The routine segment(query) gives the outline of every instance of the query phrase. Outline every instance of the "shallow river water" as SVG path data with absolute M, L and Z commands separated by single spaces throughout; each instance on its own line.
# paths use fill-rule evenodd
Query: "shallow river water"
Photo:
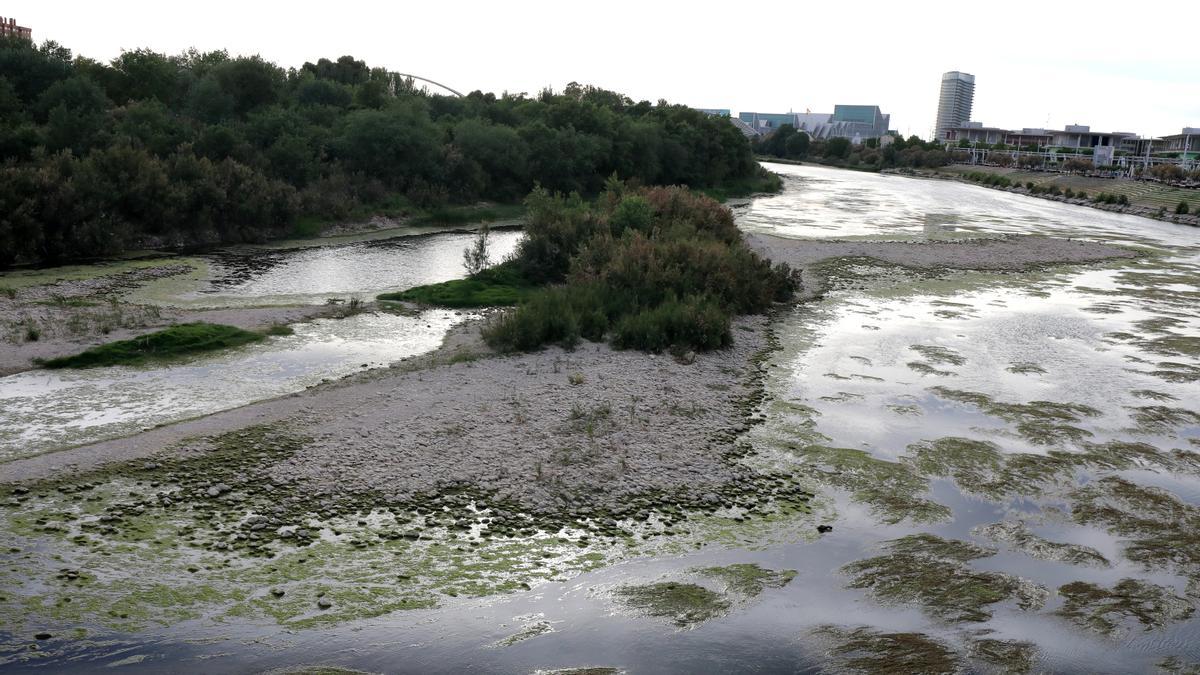
M 270 337 L 264 342 L 189 359 L 168 367 L 113 367 L 74 371 L 35 370 L 0 378 L 0 461 L 127 434 L 146 428 L 236 407 L 290 393 L 367 368 L 375 368 L 437 348 L 449 328 L 465 319 L 461 313 L 435 309 L 412 316 L 380 311 L 296 324 L 293 335 Z M 158 279 L 128 294 L 128 300 L 189 308 L 254 307 L 317 304 L 356 298 L 368 301 L 381 293 L 463 277 L 462 250 L 473 238 L 466 232 L 446 232 L 280 249 L 241 248 L 194 258 L 195 270 L 188 274 Z M 512 252 L 521 233 L 510 229 L 491 233 L 491 256 L 498 261 Z
M 823 298 L 791 308 L 776 322 L 780 348 L 768 361 L 763 420 L 744 439 L 759 451 L 746 461 L 796 474 L 815 495 L 812 513 L 715 529 L 699 518 L 678 541 L 656 541 L 607 565 L 578 565 L 525 591 L 474 599 L 443 597 L 436 608 L 403 610 L 330 628 L 283 629 L 269 622 L 195 616 L 168 628 L 116 634 L 100 631 L 44 660 L 27 658 L 27 642 L 13 636 L 0 655 L 12 669 L 90 671 L 106 664 L 137 672 L 248 672 L 301 664 L 330 665 L 382 672 L 513 672 L 592 666 L 639 672 L 820 672 L 830 669 L 900 672 L 1186 672 L 1200 661 L 1200 460 L 1200 230 L 1050 202 L 967 185 L 807 167 L 772 166 L 785 176 L 785 191 L 735 210 L 743 229 L 789 237 L 911 239 L 1034 233 L 1091 239 L 1139 247 L 1149 255 L 1130 261 L 1020 273 L 915 272 L 858 261 L 831 269 L 832 288 Z M 716 617 L 680 625 L 631 612 L 613 598 L 618 586 L 661 581 L 698 582 L 729 600 Z M 797 573 L 792 581 L 740 593 L 705 579 L 701 568 L 749 563 Z M 380 558 L 353 557 L 355 566 L 403 560 L 404 548 Z

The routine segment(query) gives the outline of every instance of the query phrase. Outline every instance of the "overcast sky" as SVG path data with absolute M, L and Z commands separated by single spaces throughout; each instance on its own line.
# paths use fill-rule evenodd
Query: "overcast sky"
M 1181 126 L 1200 126 L 1200 56 L 1194 35 L 1200 11 L 1190 0 L 1124 2 L 926 2 L 674 2 L 610 0 L 606 2 L 439 1 L 382 3 L 353 0 L 326 2 L 247 0 L 179 3 L 160 0 L 10 0 L 0 8 L 33 30 L 36 42 L 52 38 L 82 55 L 107 61 L 126 49 L 145 47 L 173 54 L 189 47 L 261 55 L 286 67 L 349 53 L 369 64 L 428 77 L 465 92 L 474 89 L 534 93 L 547 86 L 559 89 L 572 80 L 620 91 L 635 99 L 666 100 L 694 106 L 765 112 L 831 112 L 835 103 L 878 104 L 902 133 L 927 136 L 933 127 L 941 72 L 958 69 L 976 75 L 975 120 L 999 127 L 1091 125 L 1093 129 L 1157 135 L 1179 133 Z

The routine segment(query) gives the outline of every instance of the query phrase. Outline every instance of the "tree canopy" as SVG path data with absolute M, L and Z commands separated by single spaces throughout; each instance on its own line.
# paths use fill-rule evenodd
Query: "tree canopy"
M 23 260 L 55 261 L 112 254 L 135 246 L 235 242 L 286 234 L 300 220 L 338 221 L 379 204 L 405 203 L 426 208 L 485 199 L 515 202 L 537 185 L 553 190 L 597 195 L 610 175 L 642 184 L 682 184 L 697 188 L 716 187 L 750 177 L 757 170 L 749 144 L 732 125 L 682 106 L 632 100 L 618 93 L 571 82 L 562 92 L 498 95 L 476 91 L 462 98 L 437 95 L 416 87 L 410 79 L 345 55 L 285 69 L 260 57 L 191 51 L 172 56 L 145 49 L 124 52 L 108 64 L 77 56 L 53 41 L 38 45 L 16 39 L 0 41 L 0 192 L 0 266 Z

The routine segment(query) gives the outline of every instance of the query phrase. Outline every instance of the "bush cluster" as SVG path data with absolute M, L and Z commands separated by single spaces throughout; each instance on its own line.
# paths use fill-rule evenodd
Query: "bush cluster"
M 964 177 L 971 181 L 990 186 L 999 187 L 1009 187 L 1020 184 L 1014 184 L 1012 180 L 999 174 L 986 172 L 977 172 L 973 171 L 965 174 Z
M 876 171 L 885 168 L 903 167 L 916 168 L 931 168 L 945 166 L 955 159 L 939 142 L 927 142 L 914 135 L 908 138 L 894 137 L 886 147 L 880 147 L 880 140 L 875 138 L 868 139 L 860 145 L 854 145 L 848 138 L 811 139 L 806 132 L 796 130 L 793 125 L 784 124 L 770 134 L 754 140 L 754 149 L 757 154 L 788 159 L 805 159 L 831 165 L 859 170 Z
M 1099 203 L 1112 204 L 1127 205 L 1129 204 L 1129 200 L 1127 196 L 1123 194 L 1119 195 L 1101 192 L 1092 197 L 1093 201 Z
M 746 247 L 729 211 L 711 198 L 680 187 L 633 188 L 614 182 L 594 204 L 578 198 L 535 189 L 526 202 L 530 216 L 525 237 L 512 263 L 529 278 L 552 285 L 535 292 L 514 311 L 491 323 L 484 333 L 488 343 L 501 350 L 533 350 L 548 344 L 572 346 L 582 339 L 611 341 L 614 346 L 652 351 L 719 348 L 729 344 L 732 315 L 763 312 L 773 302 L 789 298 L 795 287 L 795 277 L 785 264 L 774 267 Z

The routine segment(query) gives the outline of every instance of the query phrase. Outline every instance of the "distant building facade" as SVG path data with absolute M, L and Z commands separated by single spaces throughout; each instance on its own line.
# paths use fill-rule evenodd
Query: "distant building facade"
M 32 32 L 31 28 L 17 25 L 15 18 L 11 18 L 0 17 L 0 38 L 5 38 L 14 37 L 32 41 Z
M 883 113 L 877 105 L 835 105 L 835 113 L 775 113 L 741 112 L 737 119 L 758 136 L 764 136 L 787 124 L 815 139 L 846 138 L 857 144 L 871 138 L 880 138 L 887 135 L 891 116 Z
M 1165 136 L 1159 139 L 1161 143 L 1154 149 L 1159 152 L 1181 154 L 1189 158 L 1200 152 L 1200 128 L 1194 127 L 1185 127 L 1180 134 Z
M 974 75 L 957 71 L 943 73 L 940 87 L 938 109 L 933 140 L 945 141 L 948 130 L 960 126 L 971 119 L 975 83 Z
M 946 129 L 942 140 L 953 144 L 964 140 L 971 145 L 978 143 L 993 145 L 1000 143 L 1016 147 L 1035 146 L 1040 149 L 1059 148 L 1084 149 L 1089 148 L 1110 147 L 1130 151 L 1136 146 L 1137 135 L 1130 132 L 1093 132 L 1088 125 L 1068 125 L 1062 130 L 1049 130 L 1037 128 L 1025 128 L 1014 130 L 984 126 L 980 123 L 968 121 Z
M 711 116 L 724 117 L 731 117 L 731 109 L 725 109 L 699 108 L 693 108 L 694 110 Z

